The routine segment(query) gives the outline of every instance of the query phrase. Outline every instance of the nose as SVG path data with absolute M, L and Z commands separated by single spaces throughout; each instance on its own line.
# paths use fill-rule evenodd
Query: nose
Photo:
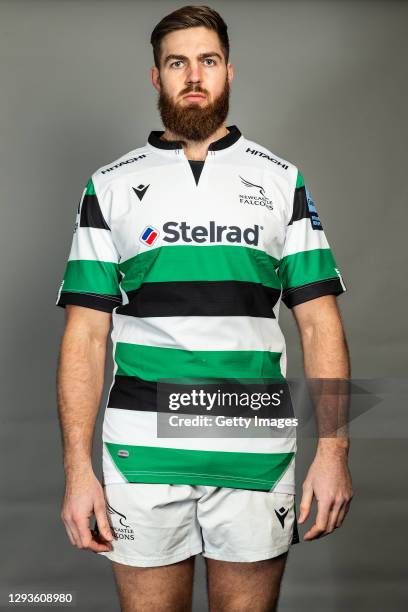
M 196 63 L 190 63 L 190 66 L 188 71 L 187 72 L 186 76 L 187 84 L 190 86 L 199 85 L 201 82 L 201 72 L 200 65 Z

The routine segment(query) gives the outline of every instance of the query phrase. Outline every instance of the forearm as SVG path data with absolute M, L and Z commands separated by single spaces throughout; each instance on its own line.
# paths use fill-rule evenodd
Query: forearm
M 72 329 L 67 325 L 61 344 L 57 374 L 57 390 L 58 410 L 63 446 L 63 459 L 65 472 L 68 476 L 73 472 L 91 467 L 92 442 L 95 423 L 103 390 L 106 343 L 94 337 L 84 330 Z
M 349 395 L 347 386 L 350 375 L 350 363 L 348 349 L 340 318 L 324 319 L 304 330 L 302 334 L 302 342 L 305 374 L 307 379 L 311 379 L 310 386 L 316 412 L 318 431 L 318 452 L 329 452 L 348 453 L 349 441 L 347 428 Z

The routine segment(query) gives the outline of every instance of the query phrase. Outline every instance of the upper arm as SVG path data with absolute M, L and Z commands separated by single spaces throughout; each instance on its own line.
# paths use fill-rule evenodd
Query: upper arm
M 327 295 L 306 301 L 297 305 L 292 308 L 292 312 L 298 327 L 301 335 L 318 328 L 327 333 L 334 333 L 338 327 L 342 327 L 342 324 L 336 297 L 335 295 Z
M 71 304 L 66 304 L 66 320 L 65 332 L 77 337 L 86 337 L 91 338 L 99 344 L 105 346 L 111 326 L 112 316 L 111 314 L 103 311 Z
M 92 312 L 88 315 L 84 311 L 82 315 L 85 319 L 91 317 L 95 320 L 102 318 L 94 311 L 98 311 L 111 315 L 114 308 L 122 303 L 119 264 L 120 257 L 113 240 L 108 215 L 108 206 L 105 207 L 105 214 L 100 199 L 95 190 L 94 181 L 90 179 L 85 188 L 76 212 L 76 220 L 71 247 L 62 282 L 59 289 L 56 304 L 64 308 L 69 304 L 81 307 L 77 312 L 90 308 Z M 106 320 L 107 316 L 101 319 Z
M 279 265 L 278 272 L 282 286 L 282 300 L 289 309 L 324 296 L 336 296 L 347 290 L 344 283 L 328 241 L 310 192 L 305 184 L 302 174 L 298 171 L 289 218 L 282 255 Z M 333 310 L 335 301 L 330 300 L 322 302 L 318 299 L 318 304 L 298 310 L 298 312 L 308 312 L 308 318 L 324 303 L 330 304 Z

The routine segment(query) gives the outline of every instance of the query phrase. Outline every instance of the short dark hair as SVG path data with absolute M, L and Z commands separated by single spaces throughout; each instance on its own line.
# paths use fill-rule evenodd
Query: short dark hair
M 192 27 L 196 27 L 203 26 L 217 32 L 222 50 L 225 57 L 225 62 L 228 63 L 229 55 L 229 39 L 227 31 L 227 25 L 218 12 L 205 5 L 189 5 L 178 9 L 164 17 L 155 27 L 152 31 L 150 41 L 153 47 L 154 62 L 157 68 L 160 68 L 161 42 L 164 36 L 171 32 Z

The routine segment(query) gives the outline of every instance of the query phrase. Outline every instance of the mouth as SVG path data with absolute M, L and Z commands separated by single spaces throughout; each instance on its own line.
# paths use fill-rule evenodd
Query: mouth
M 190 93 L 186 95 L 185 94 L 184 99 L 195 101 L 196 100 L 205 99 L 205 97 L 203 94 L 197 93 Z

